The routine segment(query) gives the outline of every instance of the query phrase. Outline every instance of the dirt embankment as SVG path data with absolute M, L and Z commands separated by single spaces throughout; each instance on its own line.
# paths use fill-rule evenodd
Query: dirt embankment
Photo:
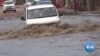
M 23 28 L 23 29 L 16 31 L 2 32 L 0 34 L 0 39 L 10 39 L 19 38 L 23 38 L 36 37 L 48 36 L 61 34 L 72 33 L 82 32 L 86 32 L 91 31 L 100 30 L 100 25 L 95 24 L 91 23 L 93 24 L 90 23 L 89 24 L 82 26 L 77 26 L 73 25 L 72 27 L 72 25 L 64 24 L 59 24 L 45 25 L 30 25 L 26 27 Z

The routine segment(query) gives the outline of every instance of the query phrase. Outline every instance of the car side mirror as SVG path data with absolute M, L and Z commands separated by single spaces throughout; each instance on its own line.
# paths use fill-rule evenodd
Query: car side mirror
M 27 20 L 23 17 L 21 17 L 21 20 Z

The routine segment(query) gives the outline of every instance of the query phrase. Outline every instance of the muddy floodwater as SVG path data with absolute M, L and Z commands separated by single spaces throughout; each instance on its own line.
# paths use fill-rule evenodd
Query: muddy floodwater
M 64 16 L 60 17 L 61 19 L 61 25 L 55 24 L 47 26 L 43 25 L 44 26 L 40 25 L 37 25 L 39 26 L 35 25 L 29 26 L 25 25 L 24 21 L 21 21 L 20 18 L 9 18 L 1 19 L 0 22 L 0 35 L 2 35 L 3 31 L 5 36 L 6 35 L 10 33 L 10 37 L 11 37 L 15 34 L 16 37 L 16 34 L 19 35 L 18 33 L 25 33 L 23 34 L 21 34 L 21 36 L 17 36 L 18 38 L 12 39 L 6 40 L 8 39 L 2 40 L 0 40 L 0 56 L 100 56 L 100 25 L 99 27 L 100 23 L 100 16 L 96 15 L 92 15 L 92 16 L 90 15 L 86 16 L 88 15 L 83 15 L 77 16 L 79 15 L 72 15 L 74 16 L 67 15 L 69 16 Z M 96 45 L 96 49 L 94 53 L 90 54 L 87 53 L 84 49 L 84 44 L 88 41 L 90 40 L 94 41 Z M 47 36 L 40 36 L 33 38 L 34 37 L 33 32 L 38 33 L 34 31 L 31 31 L 34 30 L 37 29 L 38 31 L 46 29 L 50 29 L 47 33 L 50 31 L 52 33 L 56 33 L 58 32 L 62 34 L 52 35 L 54 34 Z M 32 33 L 32 35 L 30 34 L 28 34 L 28 36 L 25 36 L 27 38 L 23 39 L 25 35 L 27 35 L 26 33 Z M 46 31 L 41 31 L 45 34 Z M 56 32 L 52 32 L 51 30 L 54 30 Z M 71 31 L 71 32 L 67 30 L 70 29 Z M 64 34 L 63 34 L 60 32 L 64 32 Z M 78 30 L 80 29 L 80 31 L 76 31 Z M 0 36 L 0 38 L 2 38 L 2 36 Z M 23 38 L 21 39 L 17 39 L 19 38 Z M 40 27 L 41 29 L 37 28 Z M 28 29 L 32 29 L 33 30 L 30 30 Z M 38 36 L 40 34 L 39 32 Z M 72 32 L 75 31 L 74 33 Z M 67 31 L 64 31 L 65 30 Z M 67 32 L 69 33 L 66 33 Z
M 87 41 L 92 40 L 94 41 L 96 45 L 96 49 L 94 53 L 92 53 L 91 56 L 100 56 L 100 32 L 96 32 L 92 33 L 90 32 L 86 32 L 88 33 L 79 33 L 60 35 L 56 36 L 44 37 L 40 38 L 26 39 L 20 39 L 4 40 L 0 40 L 0 56 L 90 56 L 90 54 L 87 53 L 84 49 L 84 45 Z

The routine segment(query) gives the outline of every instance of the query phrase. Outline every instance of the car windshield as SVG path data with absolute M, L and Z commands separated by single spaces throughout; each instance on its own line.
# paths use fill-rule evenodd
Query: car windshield
M 5 2 L 5 4 L 13 4 L 13 2 Z
M 28 10 L 28 11 L 27 15 L 28 19 L 41 18 L 48 17 L 57 16 L 57 13 L 54 7 L 52 8 L 53 7 L 49 8 L 44 8 L 36 9 Z

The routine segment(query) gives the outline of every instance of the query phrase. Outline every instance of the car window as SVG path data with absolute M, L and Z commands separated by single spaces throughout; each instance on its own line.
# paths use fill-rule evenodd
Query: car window
M 52 8 L 46 8 L 36 9 L 28 10 L 27 17 L 28 15 L 28 19 L 37 18 L 41 18 L 48 17 L 57 16 L 57 13 L 54 7 Z

